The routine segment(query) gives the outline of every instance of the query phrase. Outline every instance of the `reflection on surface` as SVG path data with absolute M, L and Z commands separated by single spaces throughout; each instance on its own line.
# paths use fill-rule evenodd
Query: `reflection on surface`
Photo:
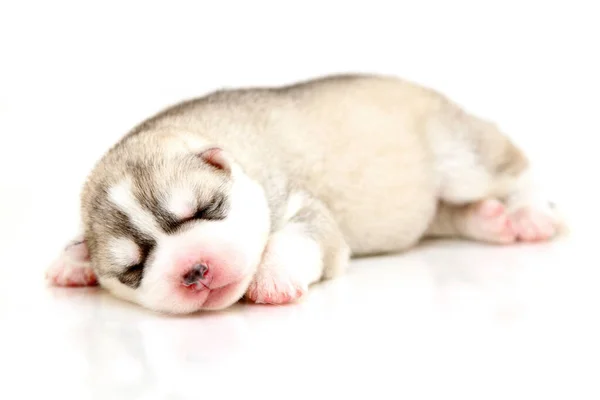
M 227 310 L 183 316 L 157 314 L 115 298 L 98 288 L 68 289 L 29 285 L 26 292 L 16 285 L 5 285 L 0 302 L 3 339 L 0 343 L 2 374 L 10 378 L 0 388 L 0 398 L 16 398 L 5 393 L 20 393 L 22 398 L 56 395 L 64 399 L 172 399 L 258 395 L 266 391 L 298 399 L 312 395 L 315 385 L 326 384 L 319 394 L 362 394 L 377 398 L 394 392 L 397 396 L 426 391 L 442 393 L 451 385 L 466 381 L 485 391 L 491 376 L 528 377 L 530 383 L 542 382 L 549 374 L 570 374 L 566 366 L 579 364 L 578 354 L 593 355 L 597 348 L 598 327 L 590 316 L 597 315 L 594 304 L 600 304 L 597 288 L 598 268 L 573 260 L 585 254 L 598 261 L 591 247 L 576 246 L 567 241 L 550 245 L 506 248 L 460 243 L 435 242 L 403 255 L 356 260 L 346 275 L 314 287 L 307 298 L 298 304 L 277 307 L 240 303 Z M 572 378 L 581 381 L 587 376 L 571 372 Z M 560 362 L 545 363 L 549 353 Z M 555 345 L 568 340 L 572 347 Z M 435 377 L 437 385 L 429 385 L 430 377 Z

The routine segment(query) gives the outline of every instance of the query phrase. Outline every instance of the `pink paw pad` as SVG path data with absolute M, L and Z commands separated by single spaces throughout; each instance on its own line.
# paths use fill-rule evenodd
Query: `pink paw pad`
M 494 199 L 489 199 L 480 202 L 476 205 L 469 222 L 470 229 L 477 238 L 483 240 L 496 243 L 511 243 L 516 240 L 516 236 L 512 222 L 503 203 Z
M 479 215 L 486 218 L 490 218 L 497 217 L 501 216 L 506 213 L 505 206 L 500 201 L 493 199 L 485 200 L 478 204 L 477 210 Z
M 245 297 L 249 300 L 255 303 L 270 304 L 285 304 L 290 303 L 300 298 L 305 294 L 306 290 L 299 286 L 289 283 L 278 282 L 272 278 L 262 278 L 252 282 L 246 293 Z
M 522 241 L 529 242 L 543 241 L 551 239 L 557 232 L 557 226 L 551 215 L 533 208 L 526 207 L 518 210 L 511 215 L 511 217 L 518 239 Z
M 90 267 L 84 267 L 72 266 L 65 263 L 58 263 L 46 272 L 46 277 L 53 285 L 70 287 L 93 286 L 97 284 L 97 279 L 95 274 Z
M 70 287 L 93 286 L 98 284 L 96 275 L 91 267 L 90 262 L 89 253 L 85 242 L 81 241 L 75 241 L 67 246 L 46 272 L 46 278 L 52 285 Z

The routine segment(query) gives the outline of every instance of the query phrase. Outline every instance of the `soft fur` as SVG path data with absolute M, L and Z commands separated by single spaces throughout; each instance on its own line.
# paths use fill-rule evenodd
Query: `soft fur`
M 342 273 L 350 257 L 396 252 L 409 249 L 425 237 L 458 237 L 502 244 L 553 239 L 562 226 L 555 211 L 534 187 L 526 156 L 493 124 L 471 115 L 436 92 L 390 76 L 329 76 L 283 87 L 224 90 L 170 107 L 132 130 L 101 159 L 91 173 L 82 193 L 82 220 L 84 228 L 80 243 L 66 248 L 48 272 L 54 284 L 90 285 L 96 281 L 115 295 L 157 311 L 176 313 L 225 308 L 245 296 L 252 301 L 276 304 L 290 302 L 302 296 L 313 283 Z M 182 285 L 182 276 L 198 265 L 205 265 L 210 273 L 195 285 Z

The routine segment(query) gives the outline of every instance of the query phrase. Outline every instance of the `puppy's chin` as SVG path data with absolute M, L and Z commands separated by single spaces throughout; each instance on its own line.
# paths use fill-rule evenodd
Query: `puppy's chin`
M 211 290 L 201 307 L 200 310 L 220 310 L 229 307 L 241 299 L 244 295 L 254 275 L 250 274 L 241 281 L 230 284 L 218 289 Z

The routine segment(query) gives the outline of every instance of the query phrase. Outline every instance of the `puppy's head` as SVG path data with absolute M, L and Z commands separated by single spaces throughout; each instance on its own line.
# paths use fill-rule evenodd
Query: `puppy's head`
M 85 285 L 97 282 L 116 296 L 157 311 L 173 313 L 186 313 L 202 310 L 225 308 L 239 300 L 247 288 L 259 263 L 269 232 L 269 209 L 261 186 L 249 178 L 225 150 L 184 134 L 156 134 L 145 133 L 126 138 L 103 157 L 93 170 L 83 190 L 82 201 L 83 234 L 71 242 L 49 270 L 48 277 L 57 285 Z

